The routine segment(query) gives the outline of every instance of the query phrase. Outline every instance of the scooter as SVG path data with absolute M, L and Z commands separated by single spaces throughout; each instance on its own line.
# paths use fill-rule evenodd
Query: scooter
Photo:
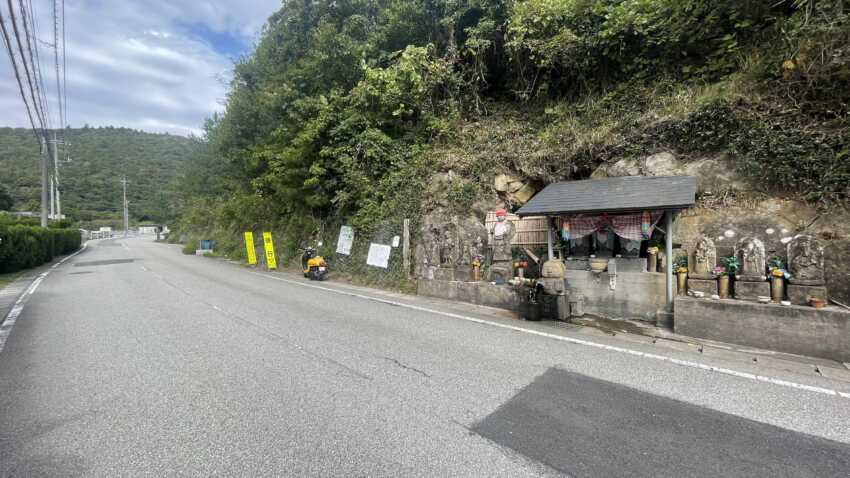
M 321 256 L 317 255 L 316 249 L 311 246 L 307 246 L 304 250 L 304 254 L 302 256 L 302 266 L 304 277 L 314 280 L 320 281 L 325 280 L 328 270 L 327 261 Z M 318 246 L 323 245 L 319 241 Z

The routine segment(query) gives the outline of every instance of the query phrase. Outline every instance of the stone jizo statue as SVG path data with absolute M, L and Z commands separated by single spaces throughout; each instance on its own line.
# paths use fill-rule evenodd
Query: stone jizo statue
M 515 235 L 515 229 L 513 224 L 507 220 L 507 211 L 503 209 L 496 210 L 496 217 L 497 221 L 490 232 L 490 248 L 492 252 L 492 262 L 490 270 L 490 276 L 492 281 L 499 277 L 505 281 L 507 281 L 513 278 L 512 248 L 511 243 Z
M 750 281 L 754 282 L 766 280 L 766 262 L 765 249 L 763 244 L 759 239 L 751 237 L 745 237 L 740 240 L 736 246 L 736 254 L 741 264 L 741 271 L 735 278 L 740 281 Z
M 790 283 L 799 285 L 820 286 L 825 284 L 824 265 L 824 249 L 813 236 L 806 235 L 796 235 L 787 246 L 789 273 L 791 274 Z
M 693 250 L 694 258 L 689 276 L 698 279 L 714 279 L 713 270 L 716 264 L 717 260 L 716 248 L 713 240 L 705 236 L 701 236 L 698 240 Z

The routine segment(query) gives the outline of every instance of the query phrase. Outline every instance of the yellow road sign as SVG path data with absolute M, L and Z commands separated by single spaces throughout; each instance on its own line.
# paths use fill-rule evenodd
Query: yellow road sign
M 247 260 L 249 265 L 257 265 L 257 260 L 255 251 L 254 238 L 252 232 L 246 232 L 244 233 L 247 256 Z
M 264 232 L 263 235 L 264 245 L 266 254 L 266 258 L 267 266 L 268 270 L 272 270 L 277 268 L 272 236 L 271 232 Z

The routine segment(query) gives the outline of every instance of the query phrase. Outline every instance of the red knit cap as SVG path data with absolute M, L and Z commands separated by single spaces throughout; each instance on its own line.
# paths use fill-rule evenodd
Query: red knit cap
M 504 209 L 497 209 L 495 213 L 496 217 L 505 216 L 507 215 L 507 211 Z

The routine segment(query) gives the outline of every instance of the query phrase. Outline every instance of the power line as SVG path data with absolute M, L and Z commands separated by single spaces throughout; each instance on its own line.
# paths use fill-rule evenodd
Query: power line
M 27 44 L 27 47 L 35 78 L 36 94 L 40 101 L 42 110 L 47 119 L 47 127 L 51 128 L 49 108 L 46 96 L 46 89 L 44 85 L 40 62 L 36 60 L 38 51 L 35 20 L 32 14 L 31 1 L 29 2 L 30 9 L 28 13 L 23 2 L 19 2 L 22 21 Z M 30 33 L 29 23 L 31 23 L 33 27 L 32 33 Z M 35 57 L 33 53 L 33 45 L 35 45 Z M 29 16 L 30 22 L 26 21 Z M 30 40 L 32 36 L 32 43 Z
M 23 43 L 21 40 L 17 22 L 12 4 L 12 0 L 7 0 L 7 3 L 13 31 L 20 55 L 21 61 L 29 88 L 29 92 L 32 99 L 33 107 L 36 113 L 42 131 L 42 135 L 46 138 L 46 129 L 44 115 L 40 108 L 35 95 L 36 89 L 33 85 L 33 79 L 31 74 L 29 68 L 23 48 Z
M 30 106 L 27 100 L 27 96 L 24 91 L 23 83 L 21 79 L 20 74 L 6 26 L 6 21 L 0 8 L 0 28 L 9 58 L 12 65 L 14 74 L 18 84 L 21 97 L 24 103 L 33 132 L 37 140 L 43 146 L 42 140 L 44 138 L 39 136 Z
M 58 129 L 64 128 L 64 118 L 63 101 L 61 80 L 60 73 L 59 50 L 59 6 L 57 0 L 53 0 L 54 39 L 54 55 L 55 61 L 56 83 L 57 90 L 56 93 L 57 101 L 59 108 L 59 118 L 60 124 Z

